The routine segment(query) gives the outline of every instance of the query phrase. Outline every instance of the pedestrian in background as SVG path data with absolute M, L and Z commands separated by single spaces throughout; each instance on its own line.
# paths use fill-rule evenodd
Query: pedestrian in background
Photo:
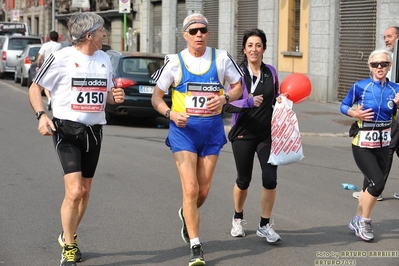
M 223 105 L 232 100 L 238 99 L 242 92 L 239 80 L 242 75 L 242 71 L 226 51 L 207 47 L 207 43 L 210 33 L 208 27 L 208 21 L 202 14 L 194 13 L 185 18 L 183 24 L 183 36 L 187 43 L 187 48 L 177 54 L 166 56 L 164 66 L 154 74 L 153 78 L 157 81 L 152 98 L 152 104 L 158 112 L 170 119 L 169 132 L 166 141 L 172 152 L 180 177 L 182 189 L 182 207 L 179 211 L 179 215 L 182 221 L 182 237 L 185 242 L 190 243 L 191 252 L 189 261 L 189 265 L 205 265 L 202 247 L 199 237 L 199 209 L 205 201 L 207 197 L 220 151 L 227 141 L 224 130 L 224 125 L 221 113 Z M 171 86 L 173 89 L 171 110 L 162 98 Z M 231 84 L 231 90 L 225 94 L 223 87 L 225 83 Z
M 349 224 L 349 228 L 354 231 L 356 236 L 366 241 L 374 240 L 374 235 L 371 217 L 378 196 L 382 194 L 385 186 L 384 174 L 388 166 L 389 156 L 389 150 L 391 131 L 391 124 L 393 117 L 397 114 L 397 110 L 399 101 L 399 85 L 392 82 L 386 77 L 392 62 L 392 53 L 386 49 L 378 49 L 371 53 L 368 60 L 368 65 L 371 73 L 370 78 L 358 81 L 352 85 L 348 93 L 341 103 L 340 110 L 345 115 L 358 119 L 351 127 L 350 134 L 353 138 L 352 145 L 352 150 L 355 162 L 362 173 L 364 177 L 362 191 L 359 196 L 356 214 Z M 357 108 L 351 108 L 357 102 Z
M 232 101 L 225 106 L 225 111 L 233 113 L 232 117 L 231 128 L 228 137 L 231 142 L 237 171 L 237 177 L 233 191 L 234 206 L 235 210 L 232 220 L 232 224 L 231 235 L 235 237 L 245 237 L 245 232 L 243 226 L 246 222 L 243 217 L 243 210 L 249 187 L 252 179 L 252 175 L 254 159 L 256 152 L 262 171 L 262 182 L 260 222 L 258 226 L 257 233 L 258 237 L 264 237 L 268 242 L 273 243 L 281 240 L 280 236 L 276 233 L 272 227 L 271 215 L 275 200 L 277 183 L 277 166 L 271 165 L 268 161 L 270 155 L 272 139 L 271 132 L 271 126 L 273 107 L 279 94 L 279 83 L 276 69 L 272 66 L 262 62 L 267 43 L 266 34 L 261 30 L 255 28 L 244 33 L 242 45 L 243 60 L 240 66 L 245 74 L 240 80 L 243 90 L 242 96 L 237 101 Z
M 41 134 L 45 136 L 52 135 L 55 148 L 63 170 L 65 193 L 61 208 L 61 221 L 63 230 L 57 239 L 63 249 L 60 266 L 76 266 L 76 262 L 83 260 L 77 244 L 77 230 L 87 208 L 92 181 L 98 163 L 103 135 L 102 127 L 106 122 L 104 110 L 106 103 L 122 103 L 124 99 L 123 89 L 114 87 L 110 58 L 101 49 L 102 42 L 106 34 L 104 28 L 104 20 L 97 14 L 90 12 L 72 14 L 68 22 L 68 33 L 72 41 L 73 46 L 51 53 L 35 77 L 29 91 L 29 100 L 39 122 L 38 129 Z M 41 95 L 42 89 L 48 89 L 52 95 L 53 119 L 49 118 L 44 110 Z
M 37 63 L 36 72 L 37 73 L 39 69 L 44 62 L 49 57 L 51 53 L 56 51 L 62 48 L 62 45 L 58 42 L 59 36 L 59 35 L 56 31 L 52 31 L 49 33 L 50 41 L 43 44 L 40 49 L 38 53 Z M 47 106 L 47 110 L 50 111 L 52 110 L 51 105 L 51 95 L 49 90 L 45 89 L 44 88 L 44 92 L 46 96 L 48 101 Z

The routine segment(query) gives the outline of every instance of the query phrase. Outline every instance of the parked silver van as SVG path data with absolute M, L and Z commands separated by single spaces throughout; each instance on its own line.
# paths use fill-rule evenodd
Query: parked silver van
M 0 36 L 0 51 L 1 55 L 0 68 L 0 78 L 4 78 L 6 74 L 14 75 L 15 71 L 15 67 L 18 61 L 18 57 L 24 49 L 28 44 L 42 44 L 42 39 L 37 36 L 27 36 L 17 35 L 8 35 Z

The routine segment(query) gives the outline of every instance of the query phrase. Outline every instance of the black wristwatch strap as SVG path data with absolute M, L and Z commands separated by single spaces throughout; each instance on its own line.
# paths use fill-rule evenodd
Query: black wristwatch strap
M 171 109 L 168 109 L 165 113 L 165 117 L 169 119 L 170 119 L 170 115 Z
M 36 118 L 39 120 L 42 115 L 45 114 L 45 111 L 40 111 L 36 113 Z
M 226 100 L 226 105 L 229 101 L 229 96 L 226 92 L 226 94 L 224 94 L 224 96 Z

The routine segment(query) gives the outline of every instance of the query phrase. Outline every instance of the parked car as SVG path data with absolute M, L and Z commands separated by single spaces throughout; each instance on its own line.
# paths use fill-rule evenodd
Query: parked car
M 29 70 L 32 63 L 35 59 L 41 46 L 41 44 L 32 44 L 26 46 L 21 55 L 17 56 L 19 57 L 17 64 L 15 68 L 14 81 L 17 83 L 21 82 L 21 86 L 27 86 L 28 80 Z
M 109 50 L 106 52 L 109 56 L 111 61 L 113 74 L 118 87 L 124 88 L 125 96 L 125 101 L 121 104 L 107 104 L 105 111 L 108 124 L 112 124 L 114 118 L 118 116 L 143 117 L 155 118 L 156 117 L 163 117 L 153 107 L 151 103 L 152 94 L 156 83 L 151 77 L 154 72 L 163 66 L 165 56 L 161 54 L 155 54 L 135 52 L 122 52 L 113 50 Z M 164 98 L 168 106 L 171 106 L 171 91 L 170 88 Z
M 15 67 L 18 61 L 18 57 L 22 52 L 27 45 L 32 44 L 42 44 L 42 39 L 37 36 L 27 36 L 17 35 L 5 35 L 0 38 L 0 50 L 1 54 L 0 71 L 0 78 L 4 78 L 4 75 L 9 74 L 14 75 L 15 71 Z
M 106 44 L 102 44 L 102 46 L 101 50 L 103 50 L 105 52 L 109 50 L 112 50 L 112 47 L 111 46 Z
M 28 77 L 27 84 L 28 88 L 31 86 L 32 82 L 33 79 L 36 74 L 36 70 L 37 64 L 38 53 L 36 53 L 35 57 L 30 66 L 28 72 Z M 43 93 L 42 94 L 43 96 Z

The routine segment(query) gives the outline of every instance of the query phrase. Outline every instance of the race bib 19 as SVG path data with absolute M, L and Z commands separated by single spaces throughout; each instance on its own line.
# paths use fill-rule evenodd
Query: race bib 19
M 186 83 L 186 94 L 185 107 L 187 115 L 204 116 L 210 116 L 215 115 L 221 113 L 221 110 L 216 112 L 212 112 L 207 109 L 207 102 L 211 96 L 219 96 L 221 88 L 220 89 L 220 84 L 216 83 Z

